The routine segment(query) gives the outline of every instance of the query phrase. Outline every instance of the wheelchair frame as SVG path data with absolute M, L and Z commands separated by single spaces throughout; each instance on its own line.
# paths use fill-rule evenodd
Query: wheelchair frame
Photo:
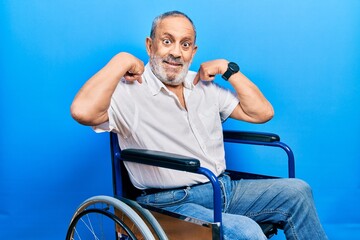
M 128 174 L 122 162 L 127 161 L 191 172 L 205 175 L 212 184 L 214 191 L 213 197 L 214 201 L 214 223 L 201 222 L 200 224 L 204 225 L 208 224 L 212 229 L 213 235 L 213 239 L 222 239 L 222 221 L 221 192 L 219 183 L 216 176 L 209 170 L 200 166 L 200 161 L 196 159 L 168 153 L 147 150 L 131 149 L 120 150 L 117 134 L 110 132 L 110 140 L 112 164 L 113 187 L 114 197 L 118 199 L 109 200 L 109 197 L 104 196 L 91 198 L 85 201 L 78 209 L 71 220 L 66 239 L 73 239 L 75 226 L 81 217 L 80 215 L 85 215 L 90 202 L 97 201 L 103 202 L 106 197 L 106 204 L 110 205 L 113 204 L 117 209 L 114 213 L 106 213 L 106 207 L 97 211 L 104 215 L 109 215 L 114 214 L 113 219 L 117 225 L 127 225 L 120 219 L 116 217 L 116 211 L 124 212 L 125 207 L 127 216 L 132 222 L 136 221 L 135 225 L 139 225 L 140 231 L 145 238 L 143 239 L 153 239 L 148 231 L 157 236 L 158 239 L 167 239 L 166 234 L 152 214 L 158 212 L 173 215 L 178 215 L 161 210 L 157 210 L 152 207 L 140 205 L 133 201 L 126 198 L 134 199 L 138 193 L 128 189 L 130 181 L 126 182 L 122 179 Z M 290 147 L 281 141 L 278 135 L 271 133 L 235 131 L 224 131 L 224 142 L 277 147 L 282 149 L 286 152 L 288 160 L 288 177 L 295 178 L 295 164 L 294 155 Z M 260 225 L 268 238 L 277 233 L 277 226 L 270 224 Z M 245 173 L 236 173 L 236 178 L 272 178 L 269 176 Z M 137 238 L 132 235 L 130 229 L 130 233 L 126 231 L 131 240 Z M 140 215 L 144 221 L 140 221 L 132 215 Z M 130 207 L 133 211 L 127 209 L 123 204 Z M 187 221 L 199 221 L 188 218 Z M 117 239 L 130 239 L 128 238 L 122 238 L 117 236 Z M 231 175 L 236 172 L 230 171 Z M 219 236 L 215 238 L 214 234 Z M 121 197 L 126 194 L 125 198 Z M 153 211 L 151 214 L 149 210 Z

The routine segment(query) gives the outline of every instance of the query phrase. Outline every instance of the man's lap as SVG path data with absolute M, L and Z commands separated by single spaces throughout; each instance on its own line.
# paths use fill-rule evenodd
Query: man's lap
M 311 197 L 311 191 L 308 185 L 302 181 L 297 179 L 279 179 L 241 180 L 231 181 L 228 175 L 219 179 L 222 191 L 223 212 L 232 214 L 248 216 L 259 221 L 267 221 L 269 216 L 279 211 L 286 214 L 288 205 L 287 202 L 300 194 L 305 195 L 306 198 Z M 166 191 L 148 195 L 140 196 L 137 200 L 142 203 L 162 208 L 171 208 L 190 203 L 199 205 L 209 209 L 213 208 L 212 187 L 210 183 L 186 188 Z M 282 219 L 275 219 L 281 222 Z
M 281 224 L 287 221 L 294 211 L 298 211 L 296 207 L 297 201 L 312 201 L 312 195 L 310 187 L 302 180 L 294 179 L 231 180 L 229 176 L 225 175 L 219 179 L 222 191 L 223 211 L 223 227 L 225 236 L 236 236 L 236 239 L 248 239 L 244 236 L 258 236 L 251 239 L 264 239 L 262 231 L 256 222 L 269 222 L 277 224 Z M 139 202 L 161 208 L 184 215 L 210 222 L 213 222 L 213 193 L 211 183 L 189 187 L 182 189 L 170 190 L 149 195 L 141 196 L 137 199 Z

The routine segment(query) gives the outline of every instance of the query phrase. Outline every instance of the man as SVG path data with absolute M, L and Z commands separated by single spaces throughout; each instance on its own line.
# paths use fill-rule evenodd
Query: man
M 224 239 L 266 239 L 256 221 L 282 224 L 287 239 L 327 239 L 318 218 L 314 205 L 310 187 L 301 180 L 293 179 L 232 181 L 224 174 L 225 164 L 221 123 L 229 117 L 243 121 L 255 123 L 262 123 L 271 119 L 274 113 L 271 105 L 256 86 L 240 72 L 236 64 L 223 59 L 215 60 L 203 63 L 197 73 L 188 70 L 197 49 L 196 43 L 196 30 L 190 18 L 181 12 L 174 11 L 162 14 L 153 21 L 150 37 L 146 38 L 146 47 L 150 60 L 145 67 L 142 61 L 130 54 L 123 52 L 116 55 L 97 73 L 85 83 L 75 98 L 71 107 L 72 116 L 81 124 L 93 126 L 96 131 L 113 131 L 118 133 L 119 141 L 122 149 L 131 148 L 139 148 L 170 152 L 200 159 L 202 166 L 209 169 L 219 176 L 224 196 L 223 209 L 223 227 Z M 135 163 L 127 163 L 126 166 L 133 183 L 137 188 L 145 190 L 149 188 L 163 189 L 163 192 L 139 196 L 138 201 L 159 206 L 170 211 L 187 214 L 208 221 L 212 220 L 212 209 L 211 186 L 203 176 L 155 167 L 139 165 Z M 236 94 L 220 87 L 211 81 L 219 74 L 232 85 Z

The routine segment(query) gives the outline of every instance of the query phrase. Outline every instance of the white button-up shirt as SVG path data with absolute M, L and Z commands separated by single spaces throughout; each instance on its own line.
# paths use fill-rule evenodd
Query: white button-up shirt
M 111 131 L 118 133 L 120 149 L 132 148 L 162 151 L 174 153 L 199 159 L 202 166 L 219 175 L 225 170 L 225 161 L 222 131 L 222 122 L 227 119 L 238 103 L 236 95 L 212 82 L 199 81 L 196 85 L 192 84 L 197 72 L 189 71 L 184 82 L 184 93 L 186 109 L 182 107 L 178 99 L 153 73 L 148 63 L 142 76 L 143 83 L 133 82 L 127 82 L 124 78 L 120 81 L 112 97 L 110 106 L 108 111 L 109 121 L 94 128 L 96 132 Z M 155 188 L 174 188 L 192 185 L 209 181 L 206 177 L 201 175 L 134 163 L 125 163 L 126 167 L 129 173 L 132 182 L 138 189 Z

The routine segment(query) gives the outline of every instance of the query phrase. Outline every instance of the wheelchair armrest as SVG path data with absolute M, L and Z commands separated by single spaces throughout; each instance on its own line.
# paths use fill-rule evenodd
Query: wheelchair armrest
M 224 141 L 229 142 L 251 141 L 256 142 L 273 142 L 280 141 L 280 137 L 278 135 L 271 133 L 256 132 L 238 131 L 232 131 L 227 130 L 223 131 Z
M 121 155 L 120 156 L 121 160 L 154 166 L 168 168 L 176 170 L 191 172 L 201 174 L 206 176 L 210 181 L 213 187 L 214 195 L 213 194 L 214 208 L 214 222 L 222 222 L 222 218 L 221 211 L 222 207 L 221 202 L 221 191 L 219 182 L 216 176 L 209 170 L 200 166 L 200 161 L 197 159 L 176 154 L 158 151 L 142 149 L 126 149 L 121 151 Z
M 224 142 L 237 143 L 255 145 L 261 145 L 265 146 L 278 147 L 284 150 L 288 157 L 288 175 L 291 179 L 295 177 L 295 164 L 294 155 L 290 147 L 284 143 L 280 141 L 280 137 L 276 134 L 270 133 L 257 132 L 237 131 L 232 131 L 224 130 L 223 133 Z
M 126 149 L 121 151 L 121 159 L 124 161 L 134 162 L 142 164 L 150 165 L 160 167 L 168 168 L 176 170 L 186 171 L 191 172 L 197 172 L 200 166 L 200 161 L 197 159 L 176 154 L 169 153 L 165 152 L 141 149 Z

